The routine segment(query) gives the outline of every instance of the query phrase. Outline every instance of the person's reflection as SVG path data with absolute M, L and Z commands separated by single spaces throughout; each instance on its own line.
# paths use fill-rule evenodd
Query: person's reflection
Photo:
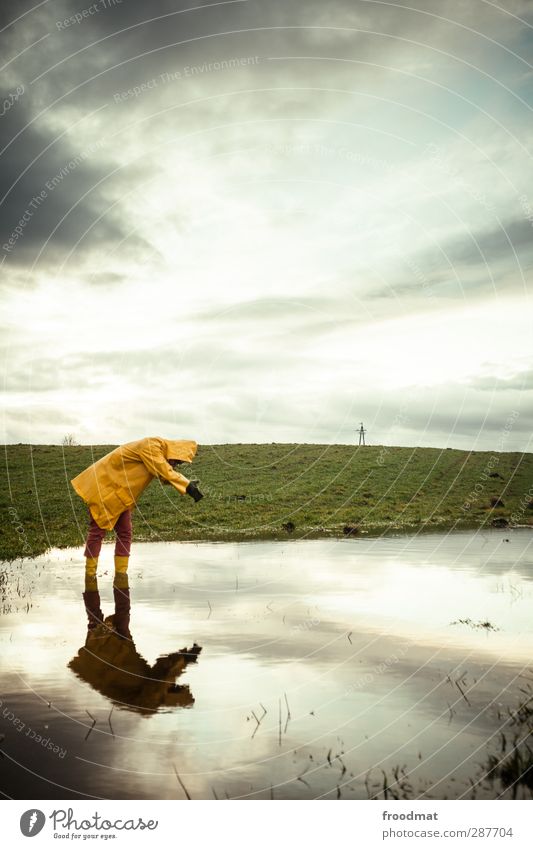
M 113 589 L 115 608 L 115 614 L 104 618 L 102 611 L 96 576 L 87 578 L 83 598 L 88 618 L 88 630 L 85 644 L 68 665 L 81 679 L 122 708 L 149 715 L 161 708 L 193 706 L 194 700 L 188 686 L 174 683 L 189 663 L 196 661 L 201 649 L 196 643 L 190 649 L 186 648 L 158 658 L 152 667 L 136 650 L 129 630 L 130 614 L 130 598 L 127 574 L 115 574 Z

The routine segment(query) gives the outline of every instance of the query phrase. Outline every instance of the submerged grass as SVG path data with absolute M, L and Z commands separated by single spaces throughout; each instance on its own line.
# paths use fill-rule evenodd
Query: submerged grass
M 135 540 L 238 540 L 341 536 L 503 525 L 517 515 L 521 524 L 533 525 L 533 502 L 527 496 L 533 475 L 533 454 L 472 452 L 447 449 L 309 444 L 269 444 L 202 445 L 188 476 L 200 479 L 206 497 L 197 504 L 156 481 L 142 494 L 134 519 Z M 116 446 L 5 445 L 0 488 L 0 559 L 9 560 L 24 556 L 36 556 L 51 547 L 81 546 L 87 526 L 87 509 L 70 485 L 70 479 Z

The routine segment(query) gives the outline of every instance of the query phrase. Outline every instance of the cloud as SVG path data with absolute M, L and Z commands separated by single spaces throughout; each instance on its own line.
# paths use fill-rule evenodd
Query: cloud
M 521 216 L 503 221 L 501 227 L 469 233 L 453 238 L 442 247 L 450 264 L 454 266 L 459 265 L 491 267 L 504 263 L 508 269 L 509 264 L 519 269 L 525 264 L 529 265 L 533 258 L 533 230 L 531 222 Z M 441 265 L 442 258 L 433 254 L 433 267 Z
M 76 146 L 67 135 L 55 134 L 50 130 L 30 123 L 30 115 L 25 105 L 21 104 L 11 110 L 1 124 L 0 144 L 4 150 L 1 157 L 0 186 L 0 244 L 9 263 L 32 264 L 42 250 L 51 253 L 50 262 L 55 261 L 59 249 L 64 251 L 80 243 L 78 253 L 105 249 L 127 235 L 128 225 L 116 210 L 107 211 L 112 204 L 102 188 L 108 174 L 115 167 L 98 156 L 99 149 L 97 145 Z
M 527 399 L 521 397 L 524 392 L 529 392 L 533 390 L 533 369 L 527 369 L 511 376 L 502 378 L 494 375 L 488 376 L 481 376 L 474 378 L 469 381 L 469 385 L 476 389 L 485 392 L 514 392 L 525 403 Z M 487 370 L 497 371 L 497 368 L 491 367 Z
M 386 433 L 410 385 L 422 387 L 409 424 L 394 429 L 395 436 L 409 444 L 477 440 L 480 422 L 489 445 L 514 391 L 507 382 L 526 370 L 522 273 L 531 266 L 531 225 L 522 198 L 533 197 L 529 155 L 530 117 L 522 85 L 530 39 L 528 4 L 515 0 L 503 9 L 484 3 L 482 11 L 454 0 L 421 4 L 419 9 L 389 3 L 337 0 L 330 4 L 281 0 L 189 5 L 165 0 L 152 9 L 140 0 L 125 0 L 68 22 L 81 9 L 63 1 L 41 5 L 0 34 L 9 91 L 22 84 L 25 90 L 0 119 L 4 150 L 0 157 L 0 219 L 3 302 L 8 350 L 5 363 L 9 439 L 26 432 L 20 411 L 25 408 L 39 421 L 41 440 L 59 437 L 66 426 L 89 442 L 118 441 L 179 424 L 212 440 L 351 440 L 354 419 L 375 420 L 376 432 Z M 3 4 L 5 21 L 29 10 L 29 4 Z M 32 199 L 44 189 L 47 197 L 26 215 Z

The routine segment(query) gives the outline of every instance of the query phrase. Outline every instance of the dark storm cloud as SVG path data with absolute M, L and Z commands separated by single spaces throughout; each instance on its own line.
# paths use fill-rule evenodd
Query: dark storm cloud
M 108 107 L 109 93 L 95 87 L 91 106 L 91 86 L 84 86 L 82 97 L 68 92 L 109 65 L 121 61 L 120 45 L 105 41 L 94 48 L 83 50 L 87 44 L 114 32 L 118 25 L 127 26 L 146 16 L 146 3 L 106 4 L 106 8 L 78 23 L 64 24 L 68 17 L 87 7 L 72 3 L 46 3 L 27 16 L 19 3 L 3 4 L 4 29 L 0 36 L 1 52 L 9 64 L 5 74 L 5 96 L 22 91 L 0 120 L 0 240 L 3 258 L 9 263 L 31 263 L 48 240 L 47 251 L 42 259 L 54 261 L 82 238 L 77 254 L 111 246 L 128 234 L 128 227 L 120 210 L 111 208 L 113 202 L 129 187 L 132 177 L 139 181 L 143 176 L 143 163 L 135 163 L 134 175 L 123 168 L 116 169 L 116 161 L 108 160 L 95 139 L 85 145 L 78 140 L 83 137 L 83 120 L 91 118 L 90 112 Z M 32 84 L 31 80 L 71 53 L 81 50 L 78 55 Z M 66 122 L 72 127 L 82 121 L 76 145 L 64 131 Z M 159 4 L 158 15 L 176 8 L 174 3 Z M 135 251 L 143 250 L 143 236 L 135 239 Z M 32 51 L 25 48 L 39 39 L 39 44 Z M 59 98 L 64 98 L 54 108 L 49 105 Z M 64 115 L 63 128 L 55 118 Z M 20 17 L 11 27 L 5 23 Z M 109 123 L 101 116 L 107 131 Z M 143 38 L 139 33 L 139 50 Z
M 15 60 L 12 67 L 26 83 L 31 84 L 45 103 L 60 99 L 60 104 L 80 105 L 79 98 L 83 96 L 83 107 L 88 108 L 107 99 L 112 92 L 126 88 L 172 63 L 179 51 L 179 59 L 209 58 L 213 43 L 209 36 L 228 26 L 236 26 L 236 17 L 229 20 L 233 6 L 242 9 L 242 2 L 216 4 L 161 2 L 155 7 L 129 0 L 108 6 L 114 0 L 97 0 L 93 3 L 55 3 L 41 7 L 31 17 L 31 34 L 28 18 L 9 29 L 10 49 L 5 51 L 13 56 L 38 37 L 46 36 L 36 49 L 25 53 L 22 63 Z M 97 13 L 89 15 L 78 22 L 72 22 L 72 17 L 89 9 L 98 9 Z M 175 42 L 190 42 L 181 46 L 178 51 Z
M 0 35 L 11 57 L 39 37 L 47 36 L 36 49 L 26 52 L 22 60 L 13 62 L 13 71 L 30 84 L 44 104 L 63 97 L 61 104 L 78 105 L 81 96 L 85 110 L 100 104 L 115 92 L 124 90 L 162 72 L 191 63 L 200 63 L 256 53 L 263 58 L 282 56 L 328 57 L 357 60 L 346 68 L 352 78 L 370 73 L 359 61 L 394 63 L 395 57 L 410 62 L 413 54 L 443 61 L 433 47 L 453 45 L 453 53 L 460 55 L 468 34 L 468 59 L 473 60 L 472 43 L 486 48 L 488 41 L 464 28 L 477 23 L 473 10 L 455 2 L 424 2 L 421 12 L 386 4 L 339 0 L 325 5 L 317 0 L 303 3 L 298 0 L 245 0 L 233 3 L 175 2 L 167 0 L 151 6 L 140 0 L 99 0 L 93 3 L 74 2 L 46 3 Z M 260 81 L 266 73 L 272 83 L 284 86 L 291 83 L 320 83 L 325 73 L 343 73 L 343 66 L 307 66 L 302 80 L 301 65 L 288 61 L 281 64 L 264 62 L 256 71 Z M 516 21 L 485 5 L 483 31 L 496 31 L 500 36 L 510 27 L 521 30 Z M 63 23 L 91 7 L 99 10 L 76 23 Z M 462 28 L 441 19 L 458 17 Z M 18 3 L 9 5 L 15 17 Z M 497 41 L 492 43 L 492 51 L 499 52 Z M 381 72 L 373 67 L 374 78 Z
M 34 0 L 4 0 L 0 6 L 0 31 L 14 25 L 18 17 L 23 21 L 34 8 L 35 4 Z
M 468 385 L 478 390 L 487 392 L 490 391 L 496 391 L 515 392 L 520 393 L 533 391 L 533 370 L 527 370 L 508 378 L 486 377 L 480 377 L 470 380 Z
M 503 261 L 509 266 L 521 267 L 521 265 L 530 262 L 533 257 L 533 229 L 530 221 L 522 217 L 503 220 L 502 226 L 464 234 L 464 236 L 458 236 L 443 245 L 443 251 L 450 265 L 477 265 L 486 264 L 490 267 Z M 435 265 L 443 262 L 441 257 L 435 257 Z
M 420 296 L 429 300 L 434 296 L 449 298 L 464 297 L 466 292 L 482 294 L 497 289 L 500 293 L 524 290 L 524 279 L 533 262 L 533 229 L 530 221 L 522 216 L 504 220 L 501 227 L 475 229 L 442 241 L 439 245 L 400 259 L 389 287 L 380 287 L 366 294 L 370 300 L 389 297 Z
M 64 24 L 69 16 L 79 13 L 80 5 L 72 3 L 46 3 L 28 16 L 18 3 L 3 4 L 4 25 L 18 16 L 23 16 L 0 34 L 0 46 L 9 63 L 5 78 L 9 93 L 24 90 L 0 120 L 0 233 L 3 257 L 10 263 L 31 263 L 48 239 L 47 255 L 54 262 L 58 252 L 73 247 L 82 236 L 83 241 L 77 253 L 114 244 L 128 232 L 120 211 L 105 212 L 110 203 L 110 182 L 128 184 L 129 174 L 123 170 L 113 177 L 107 176 L 115 167 L 95 145 L 76 146 L 54 126 L 54 116 L 69 109 L 69 124 L 88 117 L 91 110 L 109 106 L 109 92 L 133 84 L 135 71 L 131 63 L 122 66 L 115 74 L 83 87 L 83 93 L 70 96 L 68 92 L 110 65 L 119 63 L 128 56 L 167 42 L 167 18 L 159 31 L 148 25 L 110 39 L 105 37 L 148 17 L 146 3 L 126 3 L 111 5 L 78 23 Z M 77 55 L 32 84 L 31 80 L 77 50 Z M 177 9 L 171 2 L 158 5 L 158 16 Z M 136 162 L 134 178 L 142 179 L 142 164 Z M 106 38 L 94 48 L 84 50 L 86 44 Z M 26 46 L 42 38 L 35 49 L 25 51 Z M 55 108 L 47 108 L 56 98 L 63 98 Z M 142 239 L 136 239 L 136 250 L 142 249 Z M 123 193 L 119 185 L 115 194 Z
M 533 411 L 521 395 L 518 379 L 513 381 L 516 392 L 499 393 L 498 380 L 488 379 L 486 387 L 481 387 L 477 381 L 464 385 L 451 384 L 439 387 L 406 386 L 400 395 L 366 392 L 364 398 L 353 398 L 350 408 L 364 419 L 368 434 L 367 438 L 371 444 L 439 446 L 448 443 L 460 448 L 473 448 L 472 438 L 480 438 L 480 443 L 475 445 L 476 450 L 483 450 L 485 445 L 498 450 L 529 450 L 533 425 Z M 333 397 L 324 400 L 328 408 L 328 418 L 320 428 L 320 434 L 327 443 L 333 440 L 327 434 L 328 424 L 345 420 L 349 409 L 346 399 Z M 340 433 L 348 435 L 348 429 L 341 424 Z M 486 396 L 489 389 L 492 394 L 489 404 Z M 353 413 L 348 419 L 348 426 L 353 420 Z M 512 427 L 508 426 L 512 416 Z
M 112 3 L 112 0 L 100 0 L 96 3 L 49 3 L 9 29 L 15 47 L 21 48 L 37 37 L 49 34 L 36 50 L 26 53 L 20 72 L 27 82 L 40 76 L 35 85 L 45 101 L 63 96 L 67 102 L 83 95 L 84 107 L 92 107 L 114 92 L 126 89 L 164 71 L 196 62 L 207 62 L 229 56 L 257 54 L 264 58 L 281 55 L 323 56 L 379 62 L 380 56 L 387 62 L 413 49 L 411 42 L 419 42 L 418 50 L 433 55 L 433 46 L 441 41 L 454 43 L 454 51 L 460 54 L 465 31 L 439 18 L 447 8 L 451 16 L 474 19 L 463 6 L 433 2 L 424 5 L 422 14 L 389 4 L 352 3 L 348 0 L 337 0 L 325 7 L 323 3 L 280 0 L 266 3 L 255 0 L 217 4 L 160 2 L 154 7 L 138 0 L 126 0 L 103 8 L 98 2 Z M 269 70 L 282 86 L 302 74 L 298 66 L 289 62 L 277 67 L 271 64 Z M 510 27 L 510 19 L 487 8 L 485 12 L 485 29 Z M 66 27 L 62 22 L 92 6 L 99 8 L 98 12 Z M 316 81 L 324 77 L 324 69 L 319 65 L 306 68 L 306 79 Z M 368 70 L 355 64 L 349 67 L 350 75 L 367 74 Z
M 396 8 L 390 4 L 354 3 L 338 0 L 325 10 L 323 3 L 277 0 L 268 4 L 252 0 L 232 3 L 174 2 L 167 0 L 152 8 L 140 0 L 99 0 L 94 4 L 76 2 L 44 3 L 0 34 L 0 44 L 12 60 L 9 71 L 12 86 L 19 80 L 27 87 L 22 98 L 1 121 L 2 147 L 20 134 L 0 158 L 2 195 L 10 191 L 1 208 L 2 243 L 19 221 L 36 191 L 83 151 L 73 150 L 65 139 L 55 142 L 45 154 L 41 152 L 55 139 L 50 126 L 55 114 L 67 113 L 76 120 L 103 106 L 108 112 L 101 114 L 107 133 L 112 126 L 114 109 L 157 111 L 158 98 L 164 94 L 161 89 L 142 103 L 135 98 L 117 107 L 114 96 L 155 77 L 186 65 L 257 53 L 263 62 L 231 78 L 231 88 L 247 87 L 250 73 L 257 85 L 286 85 L 298 80 L 300 65 L 268 63 L 269 55 L 322 55 L 321 47 L 332 57 L 353 55 L 354 38 L 357 42 L 356 59 L 378 59 L 381 52 L 386 59 L 405 47 L 401 42 L 357 32 L 358 28 L 432 44 L 439 32 L 443 38 L 450 34 L 450 25 L 434 16 Z M 52 244 L 72 245 L 106 206 L 101 187 L 91 188 L 107 175 L 102 155 L 97 154 L 81 168 L 76 168 L 31 219 L 10 258 L 21 258 L 41 245 L 68 210 L 89 190 L 87 198 L 78 203 L 54 235 Z M 205 114 L 225 113 L 233 121 L 245 114 L 258 95 L 216 100 L 183 113 L 173 113 L 169 120 L 178 120 L 180 129 Z M 318 105 L 295 93 L 260 95 L 262 115 L 277 119 L 294 112 L 313 114 Z M 118 215 L 93 229 L 88 245 L 117 240 L 122 234 Z M 10 2 L 2 7 L 5 20 L 15 19 L 31 7 Z M 319 84 L 325 71 L 321 65 L 306 67 L 304 82 Z M 424 12 L 459 11 L 455 3 L 423 5 Z M 225 74 L 209 78 L 209 85 L 224 91 L 229 86 Z M 456 245 L 458 258 L 475 256 L 473 250 Z M 37 46 L 16 60 L 16 54 L 38 39 L 42 39 Z M 349 66 L 349 74 L 367 73 L 365 67 Z M 489 28 L 494 12 L 488 9 L 484 27 Z M 11 187 L 36 156 L 40 159 Z M 210 37 L 240 29 L 241 34 Z M 320 102 L 325 106 L 330 95 L 322 95 Z M 42 117 L 24 128 L 42 110 Z M 90 7 L 98 11 L 83 16 Z M 177 48 L 174 43 L 190 41 Z M 341 65 L 334 72 L 343 73 Z
M 50 238 L 50 248 L 70 248 L 80 239 L 88 228 L 92 228 L 79 250 L 102 246 L 122 237 L 123 231 L 119 218 L 112 213 L 101 223 L 95 223 L 107 206 L 98 185 L 111 169 L 98 155 L 98 148 L 93 145 L 74 147 L 66 137 L 61 138 L 41 125 L 29 125 L 29 114 L 22 103 L 12 110 L 0 125 L 0 145 L 6 148 L 0 158 L 0 236 L 0 247 L 8 262 L 31 263 Z

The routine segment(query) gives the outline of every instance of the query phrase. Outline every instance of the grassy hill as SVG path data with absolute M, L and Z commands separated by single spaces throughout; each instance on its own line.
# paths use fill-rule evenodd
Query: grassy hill
M 206 497 L 198 504 L 156 481 L 143 493 L 134 516 L 134 532 L 136 540 L 237 540 L 333 536 L 488 526 L 508 522 L 533 525 L 533 454 L 477 452 L 438 449 L 373 446 L 272 444 L 202 445 L 189 476 L 200 479 Z M 69 479 L 116 446 L 81 446 L 5 445 L 0 490 L 0 559 L 39 555 L 49 547 L 81 546 L 87 525 L 87 508 L 71 488 Z

